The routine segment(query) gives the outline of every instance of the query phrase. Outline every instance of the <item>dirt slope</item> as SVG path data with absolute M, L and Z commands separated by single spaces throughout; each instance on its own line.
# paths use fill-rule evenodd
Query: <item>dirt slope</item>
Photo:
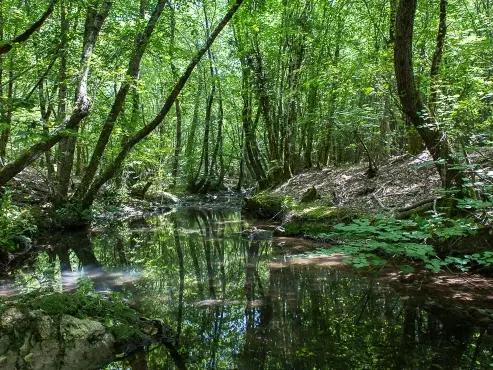
M 318 194 L 324 199 L 330 200 L 336 205 L 371 209 L 377 211 L 382 211 L 382 206 L 390 208 L 407 206 L 419 201 L 438 195 L 437 189 L 440 185 L 439 177 L 428 152 L 423 152 L 419 156 L 413 157 L 409 155 L 394 157 L 386 165 L 381 165 L 375 178 L 369 179 L 366 173 L 368 167 L 366 163 L 356 165 L 324 168 L 320 170 L 314 169 L 304 172 L 292 178 L 274 190 L 274 194 L 290 195 L 299 199 L 306 190 L 313 186 L 317 189 Z

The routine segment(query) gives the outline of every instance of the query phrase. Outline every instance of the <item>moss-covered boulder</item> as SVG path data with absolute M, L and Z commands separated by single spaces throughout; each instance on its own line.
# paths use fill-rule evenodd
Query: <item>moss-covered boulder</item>
M 329 233 L 334 225 L 341 223 L 349 223 L 353 219 L 365 214 L 363 211 L 347 207 L 338 207 L 326 205 L 320 201 L 305 205 L 296 205 L 291 209 L 289 214 L 284 220 L 283 226 L 284 232 L 283 236 L 315 236 L 322 234 Z
M 157 342 L 156 338 L 144 331 L 145 326 L 138 314 L 123 301 L 99 295 L 88 295 L 77 293 L 54 293 L 36 296 L 31 295 L 12 302 L 0 303 L 0 369 L 69 370 L 98 369 L 117 358 L 138 348 Z
M 244 199 L 243 209 L 253 217 L 265 219 L 273 219 L 282 220 L 284 216 L 288 213 L 290 207 L 293 202 L 292 198 L 282 195 L 274 194 L 267 192 L 262 192 Z
M 63 369 L 68 370 L 91 369 L 97 369 L 114 359 L 117 352 L 117 342 L 114 336 L 99 322 L 87 319 L 80 319 L 67 315 L 52 317 L 40 310 L 28 312 L 19 310 L 15 308 L 10 308 L 3 314 L 0 326 L 0 369 L 31 369 L 42 370 Z
M 331 225 L 350 222 L 353 218 L 365 216 L 366 212 L 358 209 L 348 207 L 327 205 L 322 202 L 313 202 L 309 204 L 302 204 L 294 205 L 290 211 L 290 216 L 288 221 L 301 222 L 322 222 Z
M 328 199 L 319 199 L 315 188 L 311 188 L 300 201 L 295 201 L 291 197 L 279 194 L 272 193 L 265 191 L 250 197 L 245 198 L 243 209 L 253 217 L 265 219 L 274 219 L 283 221 L 282 228 L 277 229 L 274 233 L 274 236 L 294 236 L 315 235 L 329 232 L 333 225 L 341 223 L 349 223 L 352 219 L 364 216 L 368 216 L 368 212 L 364 210 L 349 207 L 335 206 Z

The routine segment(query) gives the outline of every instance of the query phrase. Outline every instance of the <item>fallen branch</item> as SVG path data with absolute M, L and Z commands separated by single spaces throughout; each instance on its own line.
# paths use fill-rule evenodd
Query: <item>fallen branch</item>
M 417 202 L 405 207 L 397 208 L 392 208 L 385 206 L 381 200 L 377 198 L 373 193 L 371 198 L 374 199 L 383 210 L 388 211 L 393 211 L 393 217 L 400 219 L 406 218 L 410 215 L 415 211 L 425 211 L 435 209 L 437 201 L 443 199 L 439 197 L 428 198 Z

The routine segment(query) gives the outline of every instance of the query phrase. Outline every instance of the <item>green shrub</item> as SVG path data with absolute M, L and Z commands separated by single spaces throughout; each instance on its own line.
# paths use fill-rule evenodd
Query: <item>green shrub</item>
M 28 241 L 29 239 L 37 230 L 34 220 L 30 213 L 26 210 L 12 204 L 11 197 L 11 192 L 7 190 L 0 199 L 0 251 L 12 252 L 17 249 L 21 241 Z

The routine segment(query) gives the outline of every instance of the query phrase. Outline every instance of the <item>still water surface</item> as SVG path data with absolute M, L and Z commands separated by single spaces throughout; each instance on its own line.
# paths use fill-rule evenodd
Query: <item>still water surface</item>
M 399 293 L 381 281 L 315 263 L 300 263 L 300 257 L 289 252 L 293 243 L 272 239 L 255 240 L 242 234 L 246 224 L 239 212 L 186 208 L 169 213 L 133 221 L 112 222 L 88 232 L 57 235 L 46 242 L 53 251 L 39 255 L 35 274 L 17 274 L 15 289 L 26 290 L 52 281 L 61 290 L 74 289 L 81 276 L 87 276 L 97 290 L 119 290 L 146 317 L 162 319 L 172 330 L 181 356 L 187 369 L 472 369 L 493 368 L 493 336 L 487 326 L 480 327 L 464 319 L 444 304 L 437 304 L 428 297 Z M 139 362 L 124 360 L 108 365 L 105 369 L 176 369 L 175 362 L 164 346 L 153 346 L 141 354 Z

